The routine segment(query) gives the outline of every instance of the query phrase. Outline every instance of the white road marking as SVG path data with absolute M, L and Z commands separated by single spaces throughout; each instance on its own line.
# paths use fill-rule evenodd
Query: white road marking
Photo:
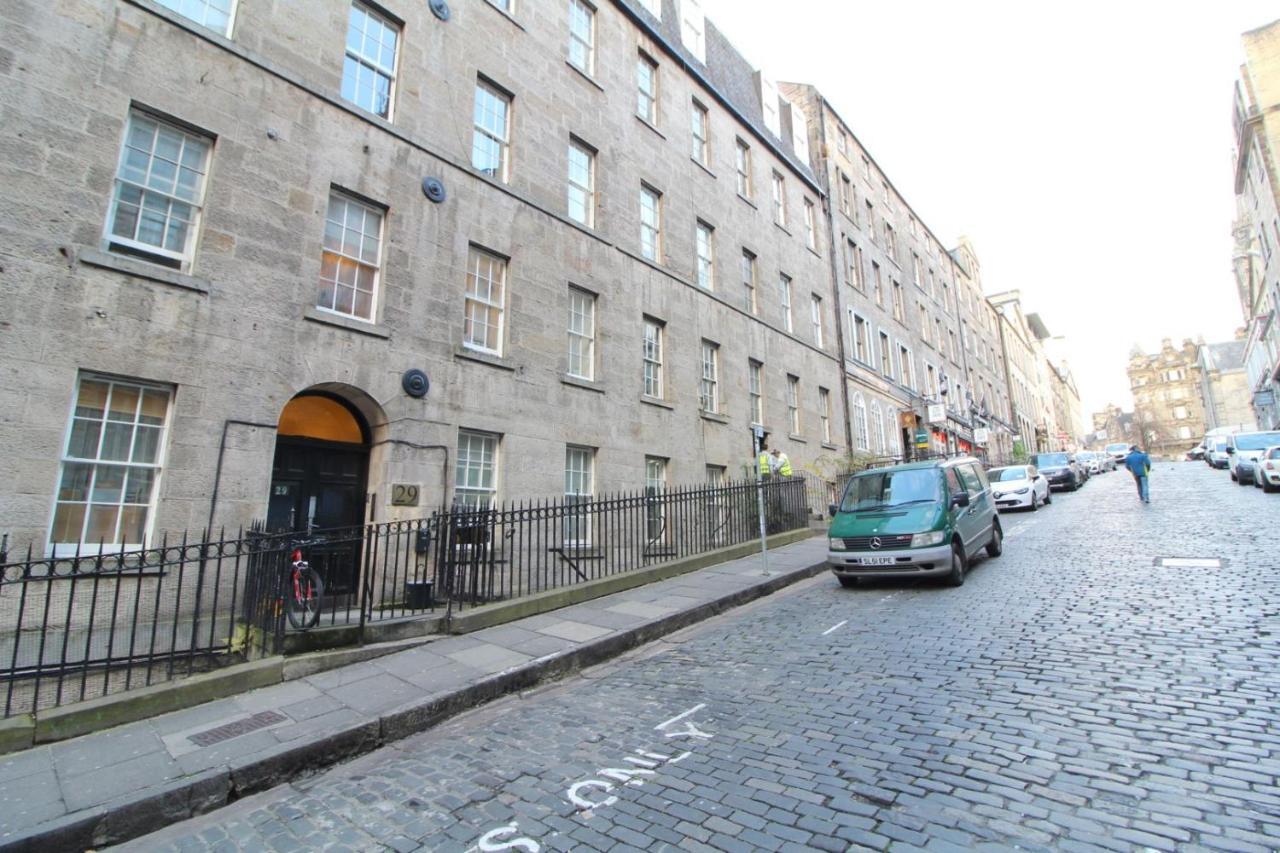
M 702 703 L 666 721 L 655 726 L 655 730 L 663 730 L 686 717 L 690 716 L 702 709 L 706 707 L 706 703 Z
M 847 624 L 848 620 L 844 620 L 828 629 L 821 634 L 825 636 L 830 634 L 846 624 Z

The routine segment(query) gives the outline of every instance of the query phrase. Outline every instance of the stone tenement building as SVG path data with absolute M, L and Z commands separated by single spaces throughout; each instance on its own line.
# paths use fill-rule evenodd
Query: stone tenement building
M 1120 442 L 1130 445 L 1139 444 L 1141 440 L 1134 425 L 1134 413 L 1124 412 L 1114 404 L 1110 404 L 1101 412 L 1093 413 L 1091 417 L 1092 431 L 1086 444 L 1090 450 L 1101 450 L 1108 444 Z
M 1245 340 L 1238 339 L 1231 342 L 1199 345 L 1199 362 L 1201 381 L 1200 395 L 1204 406 L 1206 430 L 1224 427 L 1235 427 L 1246 431 L 1256 428 L 1254 411 L 1251 405 L 1251 391 L 1244 365 Z
M 240 525 L 265 516 L 272 529 L 415 517 L 452 500 L 477 507 L 497 498 L 592 494 L 740 476 L 750 457 L 749 424 L 762 423 L 799 468 L 846 451 L 820 187 L 790 135 L 776 124 L 781 102 L 691 2 L 454 2 L 447 17 L 422 0 L 312 0 L 303 15 L 291 3 L 94 0 L 61 6 L 18 0 L 0 7 L 0 32 L 20 61 L 5 64 L 1 221 L 6 235 L 0 356 L 4 371 L 0 507 L 14 548 L 136 545 L 159 531 Z M 392 505 L 400 486 L 416 486 L 417 506 Z
M 749 427 L 762 425 L 800 468 L 820 469 L 852 451 L 895 456 L 921 449 L 985 452 L 996 458 L 1010 446 L 1014 421 L 995 312 L 984 298 L 971 245 L 947 252 L 829 108 L 817 117 L 813 87 L 779 87 L 735 51 L 692 0 L 473 0 L 466 2 L 311 0 L 306 5 L 210 0 L 96 0 L 58 5 L 19 0 L 0 5 L 4 48 L 23 59 L 3 64 L 0 193 L 6 260 L 0 273 L 0 437 L 0 504 L 12 548 L 52 552 L 141 545 L 163 532 L 239 526 L 263 517 L 274 530 L 420 517 L 435 506 L 563 494 L 571 498 L 738 477 L 749 463 Z
M 1167 337 L 1157 353 L 1147 354 L 1136 348 L 1131 352 L 1127 373 L 1135 403 L 1134 414 L 1135 426 L 1142 439 L 1139 443 L 1151 454 L 1178 459 L 1201 439 L 1206 430 L 1205 412 L 1201 396 L 1201 371 L 1198 345 L 1190 340 L 1185 340 L 1180 348 L 1175 348 Z
M 849 127 L 815 86 L 784 82 L 779 89 L 807 120 L 811 157 L 828 199 L 825 214 L 831 270 L 836 281 L 834 306 L 852 423 L 851 447 L 877 455 L 897 455 L 905 445 L 929 452 L 981 452 L 992 458 L 1005 458 L 1010 431 L 990 376 L 974 371 L 973 353 L 993 353 L 990 326 L 975 319 L 987 310 L 976 275 L 976 259 L 971 245 L 964 244 L 973 277 L 915 213 Z
M 1280 19 L 1242 35 L 1245 57 L 1234 97 L 1234 126 L 1236 145 L 1235 193 L 1238 211 L 1233 229 L 1236 246 L 1233 261 L 1239 299 L 1246 328 L 1244 360 L 1252 408 L 1258 425 L 1263 428 L 1280 428 L 1280 170 Z

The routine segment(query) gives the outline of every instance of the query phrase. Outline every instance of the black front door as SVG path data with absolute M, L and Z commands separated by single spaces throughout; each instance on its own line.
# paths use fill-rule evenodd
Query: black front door
M 267 518 L 268 532 L 297 532 L 302 536 L 310 536 L 314 530 L 320 542 L 309 549 L 308 557 L 325 581 L 326 594 L 340 595 L 353 592 L 357 579 L 365 504 L 365 488 L 368 452 L 363 446 L 280 435 L 277 440 Z

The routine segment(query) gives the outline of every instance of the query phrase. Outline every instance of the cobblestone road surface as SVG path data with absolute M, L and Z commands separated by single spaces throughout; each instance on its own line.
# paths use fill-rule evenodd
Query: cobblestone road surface
M 1107 473 L 1037 512 L 1005 516 L 1005 556 L 980 561 L 959 590 L 921 582 L 880 583 L 844 591 L 827 575 L 694 628 L 570 681 L 494 704 L 307 781 L 279 788 L 132 843 L 130 850 L 729 850 L 963 849 L 1270 850 L 1280 847 L 1279 558 L 1275 543 L 1280 497 L 1240 487 L 1199 463 L 1159 464 L 1152 476 L 1152 505 L 1140 505 L 1127 472 Z M 1219 559 L 1219 568 L 1158 567 L 1161 557 Z

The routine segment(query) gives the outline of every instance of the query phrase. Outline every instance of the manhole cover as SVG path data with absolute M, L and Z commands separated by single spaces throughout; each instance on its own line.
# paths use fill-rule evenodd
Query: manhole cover
M 206 747 L 258 730 L 283 722 L 290 719 L 284 715 L 274 711 L 264 711 L 243 719 L 225 724 L 188 736 L 188 740 L 198 746 Z
M 1213 558 L 1190 558 L 1162 557 L 1153 561 L 1156 566 L 1171 568 L 1221 568 L 1224 564 L 1223 559 Z

